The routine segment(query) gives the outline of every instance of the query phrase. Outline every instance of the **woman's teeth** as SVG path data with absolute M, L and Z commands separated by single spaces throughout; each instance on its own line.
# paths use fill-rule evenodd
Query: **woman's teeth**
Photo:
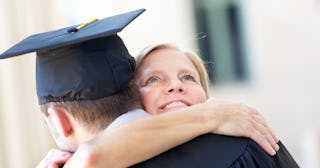
M 167 105 L 166 105 L 164 109 L 176 107 L 179 107 L 184 106 L 182 107 L 187 106 L 185 103 L 179 102 L 174 102 L 172 103 L 171 103 Z

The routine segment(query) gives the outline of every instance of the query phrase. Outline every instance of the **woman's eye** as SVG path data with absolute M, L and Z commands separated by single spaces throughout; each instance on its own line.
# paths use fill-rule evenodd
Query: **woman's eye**
M 146 84 L 150 84 L 155 83 L 159 81 L 159 78 L 157 77 L 151 77 L 144 83 Z
M 194 77 L 190 75 L 186 75 L 182 77 L 183 80 L 188 81 L 195 81 Z

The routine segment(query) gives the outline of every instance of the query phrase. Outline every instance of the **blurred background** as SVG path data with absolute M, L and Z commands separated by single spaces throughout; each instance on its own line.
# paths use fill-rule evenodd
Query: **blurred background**
M 32 34 L 43 32 L 85 22 L 95 17 L 101 18 L 145 7 L 146 11 L 119 34 L 123 38 L 129 49 L 130 53 L 134 55 L 146 45 L 163 42 L 170 42 L 199 52 L 205 61 L 212 81 L 211 95 L 217 98 L 243 102 L 257 108 L 286 146 L 301 167 L 308 168 L 315 168 L 320 167 L 320 108 L 319 104 L 320 96 L 320 65 L 320 0 L 270 0 L 266 1 L 246 0 L 119 0 L 71 0 L 65 1 L 21 0 L 0 0 L 0 51 L 3 52 L 17 42 Z M 0 167 L 20 168 L 25 167 L 35 167 L 49 149 L 55 147 L 45 123 L 38 108 L 35 86 L 35 76 L 34 53 L 10 59 L 0 60 Z

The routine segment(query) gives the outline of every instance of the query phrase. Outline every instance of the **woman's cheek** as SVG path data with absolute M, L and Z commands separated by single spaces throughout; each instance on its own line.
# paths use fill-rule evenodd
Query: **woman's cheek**
M 146 111 L 149 113 L 153 114 L 154 109 L 156 106 L 154 101 L 156 96 L 157 95 L 153 94 L 152 89 L 148 87 L 143 87 L 141 88 L 140 89 L 140 94 L 142 101 L 142 102 L 144 106 Z
M 148 87 L 141 87 L 139 91 L 140 91 L 140 95 L 143 100 L 144 98 L 149 96 L 150 95 L 151 89 Z
M 199 87 L 195 88 L 194 88 L 193 92 L 196 93 L 192 95 L 194 96 L 192 96 L 194 101 L 196 104 L 205 102 L 207 98 L 206 95 L 206 94 L 202 87 L 197 88 Z

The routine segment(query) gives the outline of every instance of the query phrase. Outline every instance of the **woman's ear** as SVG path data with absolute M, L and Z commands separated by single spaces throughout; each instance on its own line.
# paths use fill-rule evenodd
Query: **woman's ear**
M 61 107 L 53 106 L 54 107 L 49 107 L 48 110 L 49 115 L 53 123 L 53 125 L 56 129 L 59 134 L 65 136 L 63 137 L 68 137 L 72 135 L 73 131 L 73 129 L 71 121 L 68 115 L 66 114 L 68 113 L 67 110 Z

